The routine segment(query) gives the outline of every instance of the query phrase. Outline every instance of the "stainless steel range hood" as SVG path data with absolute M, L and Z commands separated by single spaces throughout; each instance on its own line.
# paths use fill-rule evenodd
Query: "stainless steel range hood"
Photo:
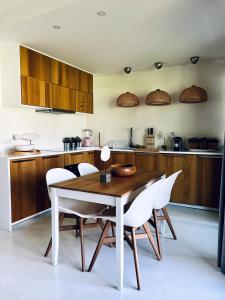
M 73 114 L 77 113 L 75 111 L 71 111 L 59 109 L 49 108 L 39 108 L 35 110 L 36 112 L 41 113 L 59 114 Z

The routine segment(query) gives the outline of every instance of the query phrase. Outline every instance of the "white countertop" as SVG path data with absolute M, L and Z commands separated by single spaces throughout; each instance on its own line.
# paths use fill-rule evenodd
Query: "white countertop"
M 51 156 L 63 154 L 77 153 L 89 151 L 100 150 L 100 148 L 98 147 L 84 147 L 71 151 L 63 151 L 65 150 L 59 148 L 57 149 L 47 149 L 47 148 L 42 150 L 38 153 L 34 153 L 20 154 L 19 155 L 15 154 L 4 154 L 0 155 L 1 160 L 2 159 L 7 159 L 11 160 L 20 159 L 30 158 L 34 157 Z M 135 149 L 137 150 L 129 149 L 111 149 L 112 152 L 136 152 L 149 154 L 154 153 L 167 154 L 171 154 L 178 155 L 176 154 L 183 155 L 194 155 L 215 156 L 221 156 L 224 154 L 221 152 L 212 152 L 192 151 L 164 151 L 160 150 L 159 152 L 151 152 Z

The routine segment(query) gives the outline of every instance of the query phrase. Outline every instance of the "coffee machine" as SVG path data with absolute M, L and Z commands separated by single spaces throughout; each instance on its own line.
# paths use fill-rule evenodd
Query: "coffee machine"
M 182 151 L 182 138 L 180 137 L 173 137 L 172 140 L 172 150 L 175 151 Z

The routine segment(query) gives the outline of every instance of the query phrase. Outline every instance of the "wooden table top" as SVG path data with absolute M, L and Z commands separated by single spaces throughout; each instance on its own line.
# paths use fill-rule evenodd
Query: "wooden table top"
M 156 180 L 164 174 L 159 171 L 148 171 L 138 170 L 135 175 L 128 177 L 118 177 L 112 176 L 112 179 L 110 183 L 104 184 L 99 181 L 100 172 L 61 182 L 56 184 L 50 185 L 52 187 L 63 189 L 86 192 L 104 195 L 111 196 L 120 197 L 128 193 L 132 192 L 148 183 L 153 180 Z

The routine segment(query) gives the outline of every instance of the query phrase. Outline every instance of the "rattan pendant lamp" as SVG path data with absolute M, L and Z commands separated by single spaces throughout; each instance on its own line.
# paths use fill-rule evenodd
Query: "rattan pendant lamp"
M 188 103 L 186 104 L 199 103 L 206 102 L 207 100 L 207 93 L 202 87 L 198 87 L 198 86 L 193 85 L 190 87 L 186 88 L 182 91 L 180 95 L 179 100 L 182 103 Z M 198 62 L 199 58 L 198 56 L 194 56 L 190 58 L 192 64 L 196 64 Z
M 134 107 L 139 105 L 140 103 L 139 98 L 134 94 L 129 92 L 125 92 L 118 97 L 116 102 L 117 106 L 122 107 Z M 125 73 L 128 74 L 131 72 L 131 67 L 125 67 L 124 70 Z
M 159 89 L 155 89 L 157 90 L 151 92 L 146 96 L 145 103 L 146 105 L 157 106 L 167 105 L 171 104 L 171 99 L 170 95 L 166 92 Z M 155 64 L 155 68 L 157 69 L 161 69 L 163 64 L 162 62 L 156 62 Z

